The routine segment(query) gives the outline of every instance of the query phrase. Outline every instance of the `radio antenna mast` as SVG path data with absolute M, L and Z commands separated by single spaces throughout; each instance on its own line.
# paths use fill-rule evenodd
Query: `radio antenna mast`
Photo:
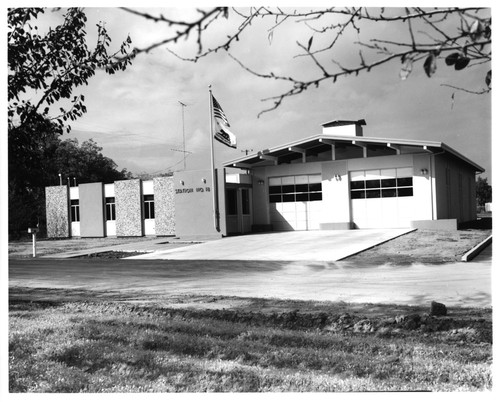
M 183 167 L 185 171 L 186 169 L 186 153 L 185 138 L 185 134 L 184 115 L 184 109 L 187 105 L 180 101 L 178 101 L 181 106 L 182 114 L 182 124 L 183 144 Z

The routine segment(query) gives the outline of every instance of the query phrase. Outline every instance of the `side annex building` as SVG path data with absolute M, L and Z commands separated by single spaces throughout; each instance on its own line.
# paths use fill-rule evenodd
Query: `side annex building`
M 74 187 L 62 186 L 46 187 L 47 236 L 51 238 L 88 237 L 174 236 L 182 238 L 205 238 L 266 231 L 317 230 L 410 227 L 456 229 L 458 224 L 476 219 L 475 181 L 477 173 L 483 173 L 484 169 L 442 142 L 364 137 L 363 131 L 366 121 L 335 120 L 322 124 L 322 133 L 293 142 L 257 152 L 225 163 L 217 168 L 214 177 L 210 169 L 204 170 L 175 172 L 172 176 L 143 180 L 137 179 L 117 181 L 113 183 L 86 183 Z

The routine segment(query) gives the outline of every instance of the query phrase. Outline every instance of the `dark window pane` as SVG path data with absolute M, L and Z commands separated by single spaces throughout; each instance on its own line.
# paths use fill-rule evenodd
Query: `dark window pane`
M 372 188 L 380 188 L 380 179 L 377 179 L 373 180 L 367 180 L 366 183 L 366 187 L 367 189 Z
M 382 179 L 381 182 L 381 187 L 383 188 L 392 187 L 396 187 L 396 179 Z
M 322 200 L 322 193 L 320 192 L 316 192 L 318 193 L 310 193 L 309 196 L 310 201 L 315 201 Z
M 279 194 L 283 191 L 281 191 L 281 186 L 270 186 L 269 189 L 269 194 Z
M 79 205 L 79 200 L 71 200 L 70 203 L 70 205 L 77 205 L 75 206 Z
M 251 214 L 250 213 L 250 209 L 249 190 L 247 189 L 242 189 L 241 193 L 242 195 L 242 214 L 247 215 Z
M 296 188 L 296 190 L 295 191 L 299 193 L 308 192 L 308 184 L 299 184 L 295 186 Z
M 295 186 L 293 185 L 283 185 L 282 188 L 282 192 L 283 194 L 288 193 L 294 193 L 295 191 Z
M 106 203 L 115 203 L 115 197 L 106 197 L 105 200 Z
M 71 221 L 74 222 L 78 222 L 80 221 L 79 210 L 79 206 L 76 205 L 71 207 Z
M 365 181 L 353 181 L 349 184 L 351 185 L 351 189 L 355 190 L 360 189 L 364 189 L 365 187 Z
M 144 195 L 144 201 L 150 201 L 154 200 L 154 195 Z
M 396 189 L 382 189 L 382 196 L 383 198 L 392 197 L 396 197 Z
M 413 196 L 413 188 L 409 187 L 410 188 L 398 188 L 398 197 L 402 197 Z
M 296 201 L 308 201 L 309 199 L 309 194 L 307 193 L 299 193 L 297 194 L 296 195 Z
M 270 195 L 269 198 L 269 202 L 272 203 L 278 203 L 282 202 L 282 200 L 281 195 Z
M 295 195 L 293 194 L 283 194 L 283 202 L 294 202 L 295 200 Z
M 351 199 L 364 199 L 365 197 L 365 191 L 363 190 L 359 191 L 360 190 L 356 191 L 351 191 Z
M 399 187 L 412 186 L 412 177 L 407 177 L 409 178 L 398 178 L 397 181 L 397 186 Z
M 149 204 L 150 208 L 150 215 L 149 219 L 154 219 L 155 217 L 155 215 L 154 202 L 150 202 Z
M 226 190 L 226 206 L 227 214 L 230 215 L 237 215 L 237 198 L 236 189 L 230 189 Z
M 380 190 L 367 190 L 366 193 L 366 198 L 380 198 Z
M 312 192 L 318 191 L 322 191 L 322 184 L 320 183 L 313 183 L 309 184 L 309 191 Z

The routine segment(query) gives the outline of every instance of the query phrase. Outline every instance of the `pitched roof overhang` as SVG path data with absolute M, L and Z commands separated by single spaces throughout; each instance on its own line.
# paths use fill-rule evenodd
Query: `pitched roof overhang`
M 356 146 L 369 149 L 379 147 L 386 147 L 395 151 L 395 154 L 400 153 L 401 147 L 412 148 L 411 153 L 423 152 L 436 154 L 439 153 L 448 153 L 468 164 L 477 172 L 484 172 L 483 168 L 444 143 L 440 142 L 415 140 L 395 139 L 356 136 L 340 136 L 320 134 L 297 141 L 292 142 L 272 148 L 262 150 L 227 162 L 222 165 L 226 167 L 250 169 L 257 167 L 289 163 L 294 160 L 301 158 L 304 163 L 307 155 L 323 153 L 332 149 L 332 145 L 337 146 Z

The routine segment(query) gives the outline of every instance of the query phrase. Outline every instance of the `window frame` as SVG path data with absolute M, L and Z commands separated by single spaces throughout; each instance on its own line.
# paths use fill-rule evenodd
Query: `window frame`
M 274 177 L 270 178 L 268 188 L 268 203 L 282 203 L 305 202 L 322 201 L 322 183 L 321 174 L 310 174 L 306 175 L 284 176 Z M 281 184 L 277 184 L 278 180 Z
M 71 222 L 80 222 L 79 200 L 80 199 L 73 199 L 71 200 L 70 201 L 70 216 Z
M 154 195 L 152 194 L 147 194 L 143 196 L 144 219 L 155 219 L 155 205 Z
M 106 197 L 105 200 L 105 217 L 106 221 L 116 221 L 116 201 L 115 197 Z
M 357 172 L 351 172 L 351 179 L 349 183 L 349 194 L 351 200 L 366 199 L 395 198 L 412 197 L 414 194 L 414 183 L 413 176 L 406 175 L 399 177 L 396 172 L 395 177 L 388 177 L 379 172 L 379 179 L 372 177 L 373 171 L 370 171 L 370 178 L 360 180 L 359 177 L 367 177 L 364 175 L 360 175 L 361 171 Z M 400 168 L 403 170 L 410 169 L 408 168 Z M 356 177 L 356 181 L 352 179 Z

